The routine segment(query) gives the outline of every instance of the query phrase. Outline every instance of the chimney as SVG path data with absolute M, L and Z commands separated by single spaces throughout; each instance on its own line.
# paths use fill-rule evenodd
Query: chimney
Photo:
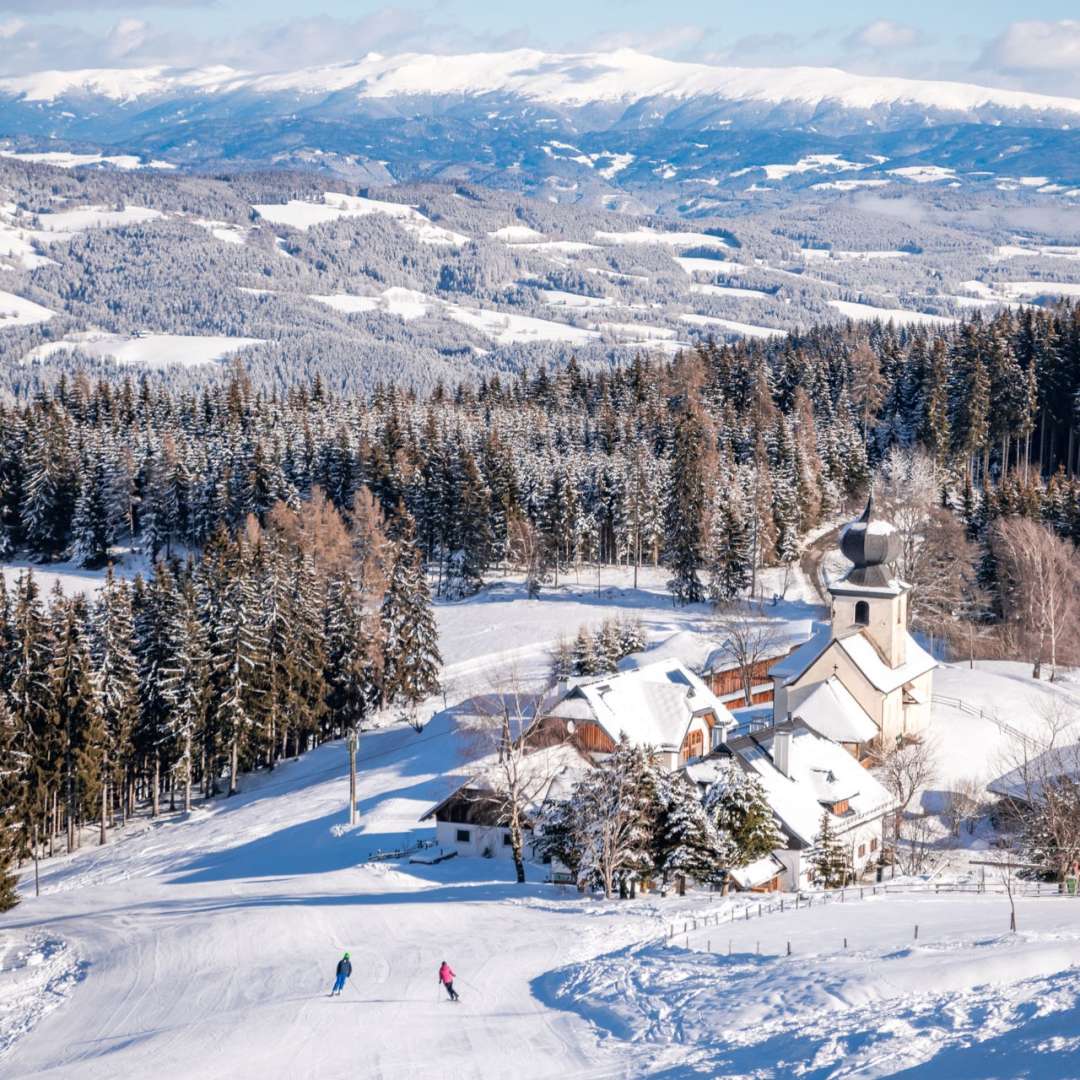
M 773 759 L 776 766 L 783 775 L 790 777 L 790 757 L 791 731 L 777 731 L 774 736 L 773 747 Z
M 713 727 L 712 732 L 713 750 L 717 749 L 726 744 L 728 730 L 725 724 L 719 723 Z
M 560 699 L 566 695 L 568 691 L 568 680 L 565 676 L 560 678 L 557 683 L 556 690 L 557 697 Z

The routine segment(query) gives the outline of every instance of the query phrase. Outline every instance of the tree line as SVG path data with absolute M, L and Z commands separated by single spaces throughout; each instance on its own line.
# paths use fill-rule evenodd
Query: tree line
M 148 576 L 129 582 L 109 572 L 95 599 L 55 591 L 45 599 L 32 572 L 22 572 L 11 588 L 0 588 L 0 824 L 0 866 L 53 848 L 64 834 L 68 851 L 79 847 L 81 825 L 97 822 L 100 843 L 144 801 L 155 816 L 163 803 L 190 811 L 194 791 L 236 793 L 242 771 L 274 764 L 329 739 L 356 734 L 375 710 L 390 709 L 419 725 L 416 707 L 439 688 L 440 655 L 430 597 L 410 516 L 403 508 L 387 522 L 365 491 L 358 492 L 349 522 L 317 491 L 296 511 L 276 502 L 261 525 L 253 516 L 236 532 L 217 529 L 197 558 L 159 559 Z

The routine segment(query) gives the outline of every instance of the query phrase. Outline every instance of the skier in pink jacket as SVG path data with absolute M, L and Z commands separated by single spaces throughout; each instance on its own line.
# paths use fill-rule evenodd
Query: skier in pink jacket
M 455 1001 L 459 1000 L 459 996 L 452 983 L 456 975 L 445 960 L 441 964 L 438 974 L 438 981 L 444 985 L 451 1001 Z

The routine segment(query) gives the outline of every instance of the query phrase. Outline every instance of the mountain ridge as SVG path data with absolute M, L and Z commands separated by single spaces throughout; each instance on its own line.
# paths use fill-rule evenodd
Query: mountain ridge
M 674 100 L 713 99 L 749 105 L 793 105 L 811 109 L 829 105 L 852 110 L 870 110 L 885 107 L 920 107 L 936 113 L 1018 112 L 1080 116 L 1080 99 L 989 87 L 971 83 L 861 75 L 829 67 L 740 67 L 667 60 L 626 48 L 610 52 L 556 54 L 524 49 L 502 52 L 449 55 L 409 53 L 388 57 L 373 52 L 358 61 L 272 73 L 247 72 L 224 65 L 188 69 L 163 66 L 43 71 L 26 75 L 0 78 L 0 93 L 26 103 L 49 104 L 67 96 L 86 96 L 127 103 L 186 94 L 227 95 L 333 95 L 352 92 L 359 99 L 505 95 L 557 106 L 624 105 L 653 98 Z

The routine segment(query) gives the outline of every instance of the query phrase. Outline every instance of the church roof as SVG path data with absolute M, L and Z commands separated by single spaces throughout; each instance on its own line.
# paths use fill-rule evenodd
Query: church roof
M 825 651 L 833 640 L 831 628 L 828 624 L 818 624 L 809 639 L 775 664 L 769 668 L 768 674 L 772 677 L 781 680 L 786 684 L 802 675 Z
M 838 644 L 873 686 L 880 691 L 888 693 L 936 667 L 938 662 L 919 645 L 909 632 L 904 631 L 906 639 L 905 650 L 906 662 L 895 668 L 889 666 L 865 632 L 845 636 L 837 639 Z
M 906 662 L 893 669 L 881 655 L 863 628 L 855 629 L 836 637 L 832 636 L 831 629 L 823 626 L 805 643 L 769 670 L 770 675 L 788 685 L 798 680 L 835 642 L 875 688 L 884 693 L 888 693 L 937 666 L 937 661 L 924 650 L 906 630 Z
M 840 743 L 863 743 L 874 739 L 878 732 L 877 725 L 836 676 L 830 678 L 807 689 L 793 691 L 789 706 L 793 717 L 801 720 L 819 734 Z

